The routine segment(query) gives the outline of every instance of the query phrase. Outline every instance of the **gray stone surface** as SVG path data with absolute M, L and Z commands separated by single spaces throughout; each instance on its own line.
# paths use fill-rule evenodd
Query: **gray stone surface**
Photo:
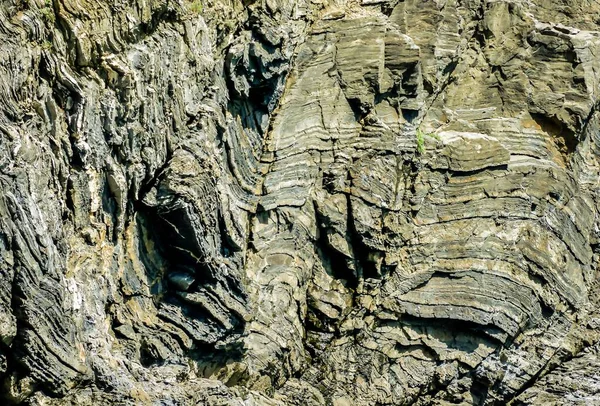
M 543 405 L 600 404 L 599 356 L 600 154 L 600 4 L 594 1 L 386 0 L 226 0 L 6 0 L 0 4 L 0 400 L 1 404 L 56 405 Z

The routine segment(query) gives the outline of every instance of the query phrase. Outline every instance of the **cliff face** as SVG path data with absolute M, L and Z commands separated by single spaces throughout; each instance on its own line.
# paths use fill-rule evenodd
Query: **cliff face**
M 0 395 L 3 404 L 62 405 L 139 404 L 182 405 L 467 405 L 600 404 L 600 317 L 598 276 L 600 247 L 600 3 L 590 0 L 336 0 L 265 1 L 209 0 L 4 0 L 0 5 Z

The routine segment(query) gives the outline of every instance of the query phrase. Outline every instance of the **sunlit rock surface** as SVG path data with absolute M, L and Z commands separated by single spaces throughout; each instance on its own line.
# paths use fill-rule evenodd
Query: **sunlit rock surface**
M 4 0 L 0 5 L 0 394 L 2 404 L 57 405 L 547 405 L 600 404 L 600 281 L 600 3 L 592 1 L 386 0 L 264 0 Z

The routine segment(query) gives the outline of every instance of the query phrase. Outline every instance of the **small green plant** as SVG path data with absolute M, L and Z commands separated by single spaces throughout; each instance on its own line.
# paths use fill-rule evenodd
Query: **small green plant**
M 417 147 L 416 149 L 418 154 L 423 154 L 425 151 L 425 137 L 430 137 L 440 142 L 441 138 L 438 134 L 434 133 L 426 133 L 419 128 L 417 128 L 416 131 L 416 137 Z
M 48 50 L 52 49 L 52 43 L 50 41 L 46 40 L 44 40 L 41 45 L 42 49 L 44 50 Z
M 190 4 L 189 8 L 193 13 L 198 14 L 202 13 L 203 9 L 203 7 L 202 0 L 195 0 Z
M 441 141 L 441 136 L 440 138 L 439 134 L 435 133 L 426 133 L 425 135 L 430 137 L 438 141 Z
M 56 19 L 54 12 L 53 6 L 51 0 L 46 0 L 45 2 L 45 6 L 42 8 L 40 10 L 42 17 L 46 22 L 50 24 L 54 24 Z

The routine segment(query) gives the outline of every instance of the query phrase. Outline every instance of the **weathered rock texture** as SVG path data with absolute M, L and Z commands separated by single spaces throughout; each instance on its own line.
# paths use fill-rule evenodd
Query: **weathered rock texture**
M 600 2 L 589 0 L 262 0 L 3 0 L 0 5 L 0 393 L 1 404 L 62 405 L 150 404 L 163 405 L 485 405 L 600 404 L 600 285 Z

